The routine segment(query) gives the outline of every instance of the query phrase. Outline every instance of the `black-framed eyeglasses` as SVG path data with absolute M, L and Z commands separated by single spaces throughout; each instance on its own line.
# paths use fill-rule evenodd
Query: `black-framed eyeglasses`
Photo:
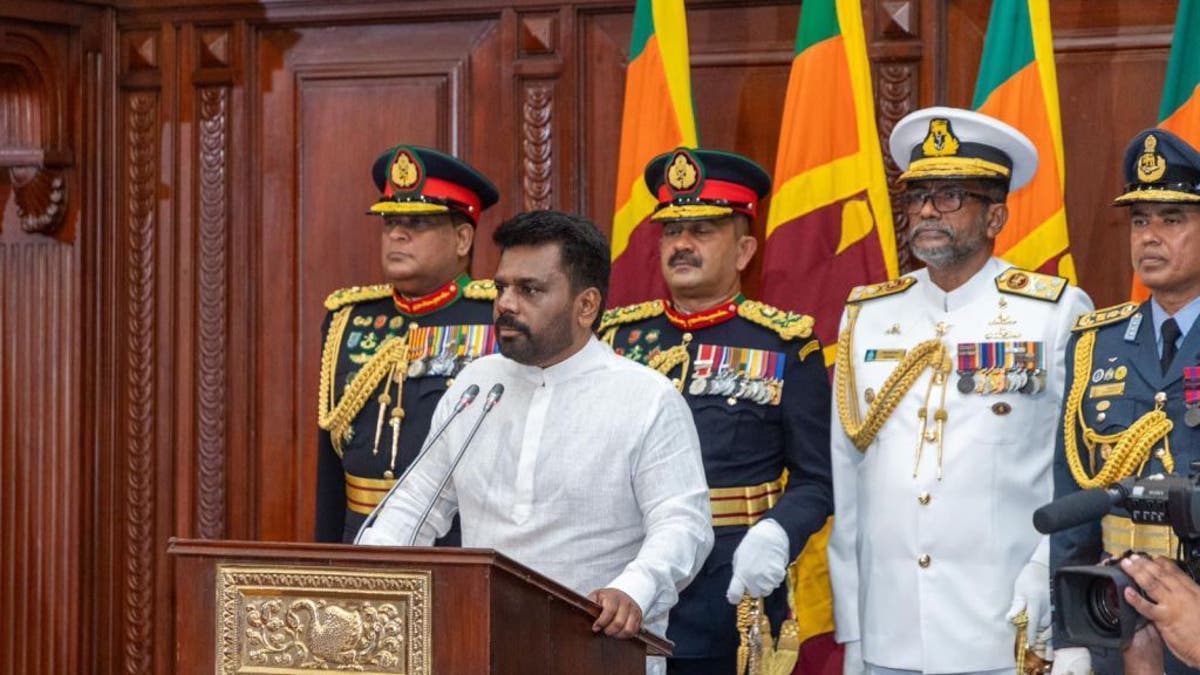
M 958 187 L 943 187 L 935 190 L 920 190 L 906 191 L 900 195 L 900 200 L 903 207 L 909 213 L 919 213 L 927 201 L 931 201 L 935 209 L 940 213 L 949 213 L 957 211 L 963 207 L 965 197 L 972 197 L 986 204 L 991 204 L 994 200 L 989 195 L 971 191 Z

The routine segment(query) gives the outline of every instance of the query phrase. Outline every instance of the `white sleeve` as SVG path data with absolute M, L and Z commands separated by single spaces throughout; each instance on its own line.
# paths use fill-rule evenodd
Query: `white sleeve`
M 707 484 L 702 463 L 699 441 L 692 414 L 681 395 L 667 384 L 659 404 L 651 415 L 642 437 L 642 443 L 634 452 L 632 467 L 635 494 L 641 508 L 646 535 L 638 554 L 609 585 L 629 595 L 642 608 L 644 623 L 650 623 L 662 616 L 676 603 L 679 593 L 699 571 L 714 543 Z
M 860 639 L 859 617 L 859 569 L 857 551 L 858 530 L 857 519 L 858 466 L 862 459 L 862 454 L 849 439 L 838 414 L 836 386 L 831 411 L 830 444 L 834 505 L 833 526 L 827 548 L 827 552 L 834 604 L 835 636 L 838 643 L 854 642 Z M 845 329 L 846 317 L 843 312 L 838 334 Z M 850 396 L 859 396 L 855 390 Z
M 362 533 L 358 544 L 381 546 L 405 546 L 412 536 L 413 530 L 447 472 L 453 459 L 454 449 L 449 446 L 447 436 L 443 435 L 385 502 L 375 522 Z M 452 480 L 439 496 L 414 543 L 418 546 L 431 546 L 436 538 L 448 532 L 458 507 L 454 485 Z M 457 398 L 452 399 L 447 393 L 439 402 L 432 419 L 430 434 L 438 428 L 450 413 Z

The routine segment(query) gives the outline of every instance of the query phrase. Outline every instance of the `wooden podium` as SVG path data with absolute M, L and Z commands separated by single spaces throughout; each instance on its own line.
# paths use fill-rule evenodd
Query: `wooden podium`
M 568 673 L 643 674 L 646 655 L 669 656 L 672 643 L 646 632 L 626 641 L 592 633 L 591 625 L 600 608 L 582 596 L 496 552 L 482 549 L 410 548 L 172 539 L 169 545 L 176 577 L 176 673 L 212 675 L 356 672 L 370 674 L 444 675 Z

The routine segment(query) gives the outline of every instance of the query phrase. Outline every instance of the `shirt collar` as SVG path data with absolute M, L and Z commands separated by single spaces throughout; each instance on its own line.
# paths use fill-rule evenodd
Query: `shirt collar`
M 994 278 L 1011 266 L 996 257 L 991 257 L 985 263 L 982 268 L 965 283 L 959 287 L 949 292 L 943 290 L 928 278 L 928 269 L 922 270 L 918 273 L 924 277 L 919 280 L 926 282 L 920 284 L 927 299 L 947 312 L 952 312 L 967 306 L 989 294 L 989 288 L 994 287 Z
M 393 297 L 396 307 L 401 313 L 411 316 L 421 316 L 443 308 L 451 304 L 460 298 L 464 288 L 470 281 L 469 276 L 464 273 L 427 295 L 416 297 L 405 297 L 393 288 Z
M 1200 296 L 1190 302 L 1173 315 L 1181 332 L 1180 340 L 1186 337 L 1200 314 Z M 1151 314 L 1156 345 L 1161 346 L 1161 326 L 1171 316 L 1152 296 L 1151 301 Z
M 547 368 L 521 364 L 515 361 L 509 360 L 515 375 L 536 385 L 555 385 L 572 379 L 602 367 L 605 358 L 612 350 L 593 335 L 581 349 L 562 361 Z

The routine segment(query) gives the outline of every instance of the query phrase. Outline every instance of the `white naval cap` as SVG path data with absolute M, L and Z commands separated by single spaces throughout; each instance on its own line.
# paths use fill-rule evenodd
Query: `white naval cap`
M 968 179 L 1000 180 L 1006 182 L 1009 190 L 1015 190 L 1027 184 L 1035 174 L 1038 163 L 1037 149 L 1025 135 L 1013 127 L 992 117 L 973 111 L 948 107 L 931 107 L 911 112 L 896 124 L 888 141 L 893 159 L 902 171 L 901 180 Z

